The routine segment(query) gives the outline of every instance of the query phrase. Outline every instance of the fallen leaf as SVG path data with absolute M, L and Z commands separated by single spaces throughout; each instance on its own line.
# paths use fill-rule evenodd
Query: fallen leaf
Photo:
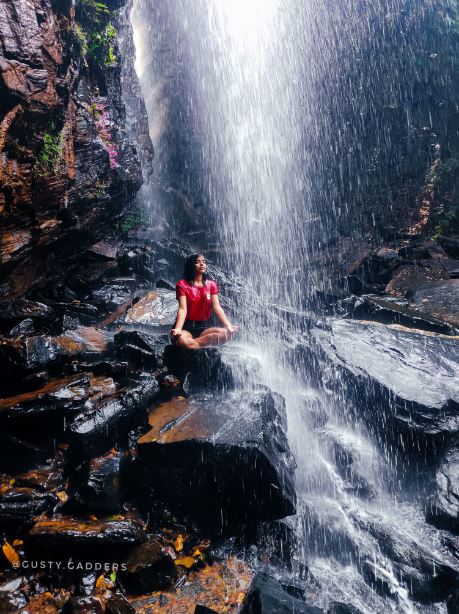
M 13 542 L 13 546 L 15 547 L 23 545 L 23 540 L 19 539 L 15 539 Z
M 98 589 L 102 588 L 104 586 L 105 580 L 104 576 L 102 573 L 97 579 L 96 583 L 95 588 Z
M 196 562 L 194 558 L 192 557 L 184 557 L 177 559 L 174 561 L 177 566 L 183 566 L 187 568 L 188 569 L 192 567 Z
M 183 549 L 184 539 L 182 535 L 180 533 L 175 541 L 175 549 L 178 553 L 179 552 Z
M 57 497 L 61 500 L 59 501 L 66 502 L 68 499 L 68 494 L 64 491 L 60 491 L 56 493 Z
M 13 546 L 11 546 L 6 540 L 2 546 L 2 550 L 5 556 L 10 563 L 14 568 L 20 568 L 20 558 Z

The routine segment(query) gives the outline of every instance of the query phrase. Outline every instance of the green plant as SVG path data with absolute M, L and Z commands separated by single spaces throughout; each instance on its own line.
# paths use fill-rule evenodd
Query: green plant
M 56 130 L 54 123 L 52 121 L 43 136 L 43 141 L 35 166 L 35 173 L 40 176 L 47 176 L 53 174 L 57 174 L 62 156 L 63 136 L 63 131 Z
M 146 224 L 146 219 L 143 211 L 136 206 L 133 206 L 131 209 L 125 212 L 121 221 L 120 228 L 122 232 L 128 232 L 136 228 L 138 228 Z
M 79 42 L 81 50 L 81 53 L 83 57 L 87 57 L 86 56 L 88 52 L 88 39 L 86 34 L 84 30 L 80 24 L 76 23 L 75 25 L 75 29 L 74 29 L 77 39 Z

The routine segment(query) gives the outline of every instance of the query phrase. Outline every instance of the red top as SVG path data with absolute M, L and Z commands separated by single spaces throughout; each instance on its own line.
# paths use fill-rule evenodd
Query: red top
M 217 283 L 208 279 L 202 287 L 197 287 L 188 283 L 186 280 L 182 279 L 176 284 L 176 297 L 178 301 L 180 296 L 187 296 L 187 320 L 204 321 L 210 318 L 212 310 L 212 295 L 218 294 L 218 288 Z

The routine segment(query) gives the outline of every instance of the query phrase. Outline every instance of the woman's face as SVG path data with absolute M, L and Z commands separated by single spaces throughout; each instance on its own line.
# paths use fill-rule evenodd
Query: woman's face
M 204 255 L 199 255 L 195 262 L 195 269 L 196 273 L 200 274 L 204 274 L 206 272 L 207 268 L 207 267 Z

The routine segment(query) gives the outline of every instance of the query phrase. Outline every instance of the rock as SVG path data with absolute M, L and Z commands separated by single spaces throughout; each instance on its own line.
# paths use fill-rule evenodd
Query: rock
M 155 591 L 166 590 L 171 587 L 177 576 L 177 570 L 173 560 L 168 553 L 165 552 L 159 542 L 152 538 L 137 547 L 131 552 L 126 560 L 126 570 L 120 572 L 120 580 L 123 586 L 129 593 L 138 594 L 143 594 Z
M 390 295 L 408 298 L 412 298 L 420 287 L 433 281 L 442 279 L 446 279 L 450 276 L 444 269 L 441 263 L 437 261 L 431 260 L 424 266 L 409 264 L 399 267 L 385 288 L 385 292 Z
M 97 260 L 108 261 L 115 260 L 117 256 L 117 252 L 119 248 L 118 244 L 102 240 L 94 244 L 88 248 L 87 253 L 92 259 Z
M 406 299 L 395 297 L 372 295 L 363 295 L 359 297 L 350 297 L 338 303 L 338 308 L 344 317 L 360 320 L 371 320 L 386 324 L 399 324 L 406 327 L 419 329 L 444 334 L 454 334 L 455 328 L 443 318 L 438 318 L 421 302 L 415 303 Z
M 204 394 L 185 400 L 177 400 L 164 403 L 150 413 L 151 430 L 139 439 L 138 446 L 140 457 L 145 467 L 147 486 L 176 515 L 189 516 L 193 522 L 206 527 L 216 527 L 225 532 L 232 531 L 236 525 L 252 524 L 262 520 L 281 518 L 294 513 L 295 497 L 293 482 L 293 463 L 285 435 L 286 419 L 283 399 L 277 395 L 265 392 L 240 391 L 227 394 L 222 398 Z M 149 471 L 148 467 L 155 467 L 156 471 Z
M 65 451 L 59 449 L 54 458 L 49 463 L 39 466 L 28 471 L 15 476 L 15 485 L 35 489 L 39 491 L 52 491 L 63 490 L 65 458 Z
M 80 374 L 52 380 L 37 390 L 10 397 L 0 399 L 0 422 L 4 424 L 11 421 L 31 424 L 37 420 L 43 425 L 43 420 L 53 421 L 58 430 L 62 427 L 65 419 L 72 410 L 80 409 L 83 402 L 90 397 L 90 378 L 88 374 Z
M 120 359 L 127 362 L 132 369 L 150 370 L 154 370 L 163 364 L 162 357 L 164 349 L 168 342 L 168 338 L 160 337 L 154 337 L 138 331 L 121 331 L 115 335 L 114 340 L 118 355 Z
M 258 573 L 253 582 L 241 606 L 240 614 L 290 614 L 293 612 L 300 614 L 324 614 L 323 610 L 314 606 L 309 605 L 305 602 L 292 596 L 273 578 L 264 573 Z
M 432 435 L 447 432 L 457 432 L 459 428 L 459 349 L 456 338 L 376 323 L 331 319 L 321 328 L 316 327 L 313 331 L 313 336 L 334 366 L 344 375 L 349 383 L 348 392 L 356 390 L 355 399 L 360 408 L 367 410 L 367 403 L 371 406 L 371 418 L 374 422 L 381 418 L 375 411 L 375 407 L 391 412 L 396 421 L 400 421 L 410 429 Z
M 24 594 L 18 591 L 13 591 L 15 592 L 0 593 L 0 614 L 10 614 L 15 613 L 20 611 L 25 613 L 24 609 L 27 603 L 27 599 Z
M 65 605 L 63 611 L 64 614 L 104 614 L 105 610 L 102 598 L 97 596 L 74 596 L 69 599 Z
M 67 430 L 70 441 L 76 454 L 84 457 L 93 456 L 103 453 L 117 443 L 125 440 L 129 429 L 139 425 L 148 425 L 146 408 L 153 403 L 159 392 L 159 385 L 155 377 L 148 377 L 137 383 L 133 387 L 120 390 L 117 394 L 90 408 L 84 410 L 76 416 Z
M 9 323 L 9 324 L 20 321 L 27 318 L 33 321 L 48 321 L 54 317 L 54 312 L 52 308 L 42 303 L 23 299 L 19 299 L 6 306 L 0 306 L 0 322 Z
M 75 500 L 86 510 L 99 515 L 107 515 L 120 513 L 123 499 L 120 487 L 120 467 L 121 453 L 113 450 L 100 457 L 93 458 L 81 468 L 74 476 L 72 481 L 76 488 Z
M 38 515 L 44 512 L 50 511 L 59 503 L 59 499 L 55 494 L 48 492 L 41 492 L 31 488 L 15 485 L 13 480 L 12 486 L 9 479 L 2 479 L 0 483 L 0 526 L 4 528 L 7 527 L 16 531 L 20 528 L 33 524 L 34 516 Z
M 161 288 L 155 290 L 151 291 L 135 303 L 126 313 L 125 322 L 128 323 L 142 324 L 154 327 L 163 327 L 170 331 L 175 320 L 177 313 L 177 301 L 175 296 L 175 292 Z
M 455 237 L 440 236 L 436 239 L 438 244 L 442 246 L 446 253 L 453 258 L 459 258 L 459 238 Z
M 456 614 L 459 610 L 459 589 L 455 589 L 448 598 L 446 603 L 447 607 L 447 613 L 450 614 Z
M 133 273 L 137 275 L 143 280 L 153 280 L 154 276 L 154 255 L 150 247 L 146 245 L 144 246 L 124 246 L 118 254 L 118 258 L 117 259 L 120 272 L 124 275 L 128 275 Z
M 31 557 L 41 553 L 46 552 L 48 556 L 60 557 L 52 560 L 67 560 L 71 558 L 77 561 L 92 561 L 105 562 L 111 560 L 118 562 L 132 549 L 147 539 L 143 524 L 138 519 L 127 517 L 121 520 L 89 520 L 77 519 L 66 516 L 39 519 L 24 538 L 24 545 L 27 557 Z
M 156 592 L 130 599 L 136 612 L 147 614 L 152 611 L 156 614 L 173 614 L 183 612 L 190 613 L 194 612 L 197 604 L 204 604 L 212 611 L 220 612 L 231 611 L 238 612 L 241 598 L 247 590 L 254 574 L 247 562 L 233 557 L 229 557 L 223 562 L 218 561 L 208 566 L 204 570 L 192 570 L 187 574 L 185 583 L 181 584 L 178 589 L 165 592 Z
M 231 387 L 233 383 L 233 379 L 231 369 L 227 364 L 223 362 L 221 352 L 215 348 L 208 348 L 204 350 L 192 351 L 171 345 L 166 345 L 164 352 L 164 362 L 170 372 L 177 377 L 183 382 L 187 381 L 188 386 L 197 388 L 204 387 Z
M 0 469 L 5 472 L 14 473 L 23 471 L 27 471 L 36 466 L 44 463 L 55 454 L 54 440 L 38 443 L 23 436 L 19 437 L 6 432 L 0 432 L 0 444 L 2 451 L 0 458 Z
M 197 604 L 194 611 L 194 614 L 216 614 L 218 613 L 214 610 L 207 607 L 203 605 Z
M 31 318 L 27 318 L 23 320 L 9 331 L 9 336 L 12 337 L 24 336 L 31 335 L 35 332 L 35 328 L 33 320 Z
M 413 300 L 416 308 L 429 314 L 433 317 L 448 324 L 456 329 L 456 333 L 459 329 L 459 279 L 450 279 L 448 280 L 435 282 L 419 287 L 414 295 Z
M 102 310 L 106 312 L 114 311 L 117 308 L 130 302 L 132 298 L 132 291 L 127 284 L 121 282 L 121 283 L 112 282 L 92 292 L 92 298 L 100 305 Z
M 448 450 L 443 458 L 436 474 L 435 492 L 429 500 L 426 515 L 427 521 L 439 528 L 448 530 L 459 535 L 459 449 L 453 448 Z
M 357 608 L 353 605 L 339 602 L 332 601 L 327 610 L 327 614 L 362 614 L 362 611 Z
M 125 597 L 122 593 L 116 591 L 106 602 L 106 610 L 107 614 L 135 614 L 135 609 Z

